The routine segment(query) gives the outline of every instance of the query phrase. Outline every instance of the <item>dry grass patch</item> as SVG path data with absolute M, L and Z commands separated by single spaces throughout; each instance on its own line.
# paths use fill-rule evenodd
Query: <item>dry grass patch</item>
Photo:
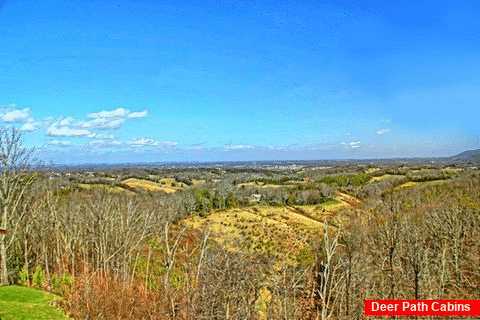
M 267 184 L 261 187 L 264 188 L 275 188 L 273 189 L 279 188 L 284 186 L 280 185 L 275 185 L 271 184 Z
M 340 193 L 336 198 L 336 200 L 340 201 L 340 204 L 338 205 L 342 205 L 343 203 L 343 207 L 356 207 L 360 205 L 361 203 L 361 201 L 355 197 L 347 194 L 345 193 Z
M 389 179 L 401 179 L 406 177 L 403 175 L 396 175 L 384 174 L 384 175 L 377 177 L 373 177 L 369 182 L 369 183 L 373 183 Z
M 409 181 L 407 182 L 406 182 L 394 188 L 394 190 L 400 190 L 400 189 L 412 187 L 420 183 L 416 182 Z
M 154 192 L 159 192 L 161 191 L 167 193 L 172 193 L 178 190 L 179 188 L 177 187 L 165 186 L 158 183 L 146 180 L 133 178 L 130 178 L 123 181 L 122 180 L 122 184 L 130 188 L 138 188 L 143 189 L 147 191 Z M 170 178 L 174 180 L 176 179 Z
M 250 182 L 246 183 L 242 183 L 238 184 L 238 188 L 239 187 L 246 186 L 244 187 L 251 186 L 259 186 L 254 182 Z
M 130 178 L 123 181 L 122 180 L 122 184 L 123 184 L 130 188 L 138 188 L 143 189 L 149 191 L 157 192 L 158 191 L 162 191 L 163 187 L 159 184 L 151 181 L 133 178 Z
M 463 168 L 452 168 L 449 167 L 442 169 L 442 172 L 450 174 L 455 174 L 461 172 L 465 171 L 464 170 Z
M 323 223 L 325 220 L 336 225 L 340 223 L 340 217 L 338 213 L 347 208 L 355 208 L 360 206 L 361 202 L 356 198 L 347 194 L 339 193 L 334 200 L 326 202 L 327 203 L 316 205 L 309 205 L 295 206 L 293 211 L 297 211 L 297 212 L 315 220 L 323 225 Z
M 105 184 L 79 184 L 79 186 L 83 189 L 87 190 L 96 189 L 103 189 L 108 191 L 109 192 L 124 192 L 131 193 L 133 192 L 129 191 L 117 186 L 113 186 Z
M 174 183 L 176 183 L 176 179 L 174 178 L 162 178 L 161 180 L 160 178 L 160 183 L 163 184 L 171 186 Z
M 285 261 L 291 265 L 299 264 L 299 256 L 302 250 L 309 247 L 308 243 L 311 238 L 320 236 L 324 224 L 282 207 L 259 206 L 242 209 L 232 209 L 213 212 L 206 218 L 201 218 L 197 216 L 192 216 L 182 222 L 193 228 L 200 230 L 211 230 L 213 239 L 231 250 L 244 250 L 252 252 L 265 252 L 276 257 L 281 261 Z

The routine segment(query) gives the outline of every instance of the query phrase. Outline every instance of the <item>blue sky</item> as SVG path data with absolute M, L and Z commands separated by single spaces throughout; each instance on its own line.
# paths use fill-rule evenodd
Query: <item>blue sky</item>
M 39 158 L 57 163 L 196 161 L 363 158 L 431 156 L 445 156 L 480 147 L 480 128 L 478 124 L 480 89 L 480 6 L 475 2 L 381 2 L 259 1 L 86 1 L 75 3 L 64 1 L 0 1 L 0 125 L 22 127 L 27 145 L 37 147 Z

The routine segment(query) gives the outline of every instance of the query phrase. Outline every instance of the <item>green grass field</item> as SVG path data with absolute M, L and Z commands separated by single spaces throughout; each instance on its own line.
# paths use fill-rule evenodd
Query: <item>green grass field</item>
M 43 291 L 19 286 L 5 286 L 0 288 L 0 319 L 24 319 L 28 320 L 33 319 L 47 319 L 51 320 L 60 319 L 69 319 L 63 312 L 63 311 L 49 304 L 50 301 L 60 300 L 59 297 Z

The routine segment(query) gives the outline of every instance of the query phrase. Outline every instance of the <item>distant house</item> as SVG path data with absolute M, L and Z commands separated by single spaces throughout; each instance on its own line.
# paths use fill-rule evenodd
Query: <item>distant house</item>
M 261 194 L 252 194 L 250 197 L 250 201 L 255 202 L 260 202 L 260 201 L 265 199 L 265 196 Z

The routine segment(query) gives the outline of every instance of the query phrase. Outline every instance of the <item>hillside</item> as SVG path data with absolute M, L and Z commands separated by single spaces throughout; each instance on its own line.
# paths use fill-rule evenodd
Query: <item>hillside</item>
M 211 239 L 220 244 L 234 251 L 241 247 L 245 252 L 254 253 L 263 253 L 268 254 L 289 265 L 297 265 L 304 262 L 313 263 L 314 258 L 311 252 L 310 243 L 321 240 L 324 221 L 328 222 L 330 226 L 337 226 L 341 219 L 336 214 L 346 208 L 353 208 L 360 201 L 344 194 L 339 194 L 334 201 L 330 201 L 319 205 L 289 206 L 255 206 L 214 211 L 206 218 L 202 218 L 197 215 L 193 215 L 183 221 L 183 224 L 197 230 L 211 230 Z
M 454 156 L 452 157 L 455 158 L 468 158 L 474 156 L 480 155 L 480 149 L 475 149 L 477 150 L 468 150 Z

